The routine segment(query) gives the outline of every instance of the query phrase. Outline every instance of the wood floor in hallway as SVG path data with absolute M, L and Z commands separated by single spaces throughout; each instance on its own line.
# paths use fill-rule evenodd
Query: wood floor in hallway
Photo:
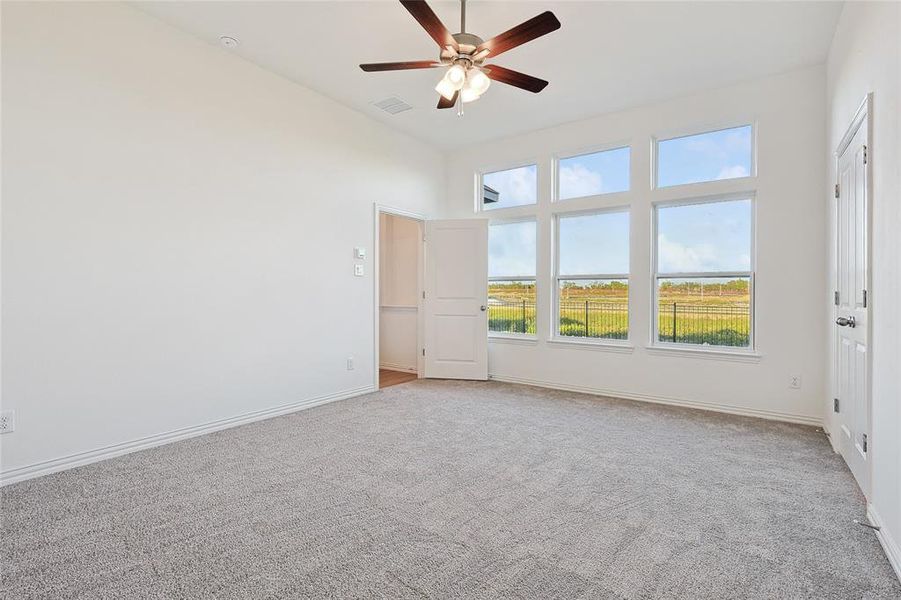
M 417 373 L 409 373 L 384 369 L 379 369 L 379 387 L 384 388 L 409 382 L 417 379 Z

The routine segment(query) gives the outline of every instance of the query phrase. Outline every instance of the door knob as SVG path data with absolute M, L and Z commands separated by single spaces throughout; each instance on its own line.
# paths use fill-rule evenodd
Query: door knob
M 846 317 L 840 317 L 836 318 L 835 323 L 840 326 L 847 326 L 852 328 L 856 327 L 856 320 L 854 316 Z
M 487 308 L 485 305 L 481 305 L 483 306 L 480 306 L 480 310 L 484 312 L 485 310 L 486 312 Z

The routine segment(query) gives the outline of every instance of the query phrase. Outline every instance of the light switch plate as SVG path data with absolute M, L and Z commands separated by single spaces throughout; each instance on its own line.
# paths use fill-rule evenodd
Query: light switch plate
M 358 277 L 360 277 L 364 276 L 364 266 L 360 264 L 356 264 L 355 266 L 354 264 L 354 275 Z
M 365 259 L 366 257 L 366 249 L 363 247 L 355 247 L 354 250 L 354 257 L 357 259 Z

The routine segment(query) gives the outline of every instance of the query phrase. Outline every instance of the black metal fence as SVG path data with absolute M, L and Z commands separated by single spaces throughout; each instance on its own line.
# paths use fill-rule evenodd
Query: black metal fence
M 535 334 L 535 302 L 526 300 L 502 300 L 490 299 L 488 309 L 489 330 L 495 332 Z
M 559 306 L 559 334 L 563 336 L 585 337 L 615 339 L 628 339 L 628 304 L 593 300 L 561 300 Z
M 673 302 L 661 302 L 658 307 L 658 340 L 664 342 L 741 347 L 747 347 L 750 343 L 751 319 L 749 305 L 704 305 Z M 561 300 L 559 307 L 559 336 L 616 339 L 627 340 L 629 319 L 627 303 L 595 300 Z M 532 299 L 516 299 L 502 300 L 491 298 L 488 309 L 489 330 L 496 332 L 536 334 L 536 305 Z
M 749 305 L 700 305 L 682 304 L 675 302 L 660 302 L 658 308 L 658 341 L 681 343 L 744 347 L 749 346 L 751 322 Z

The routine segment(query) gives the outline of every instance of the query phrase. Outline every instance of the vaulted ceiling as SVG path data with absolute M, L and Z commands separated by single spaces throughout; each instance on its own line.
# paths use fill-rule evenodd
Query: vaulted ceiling
M 537 96 L 496 82 L 480 100 L 467 105 L 463 119 L 452 110 L 437 111 L 434 87 L 444 71 L 436 70 L 363 73 L 358 63 L 437 58 L 437 45 L 398 2 L 141 2 L 138 8 L 215 45 L 223 34 L 239 39 L 241 45 L 230 51 L 271 71 L 298 82 L 411 135 L 447 149 L 511 135 L 823 62 L 843 5 L 835 2 L 487 2 L 475 0 L 467 3 L 467 30 L 487 39 L 543 11 L 552 10 L 562 23 L 561 29 L 498 57 L 498 64 L 551 81 L 549 86 Z M 449 30 L 459 31 L 459 2 L 443 0 L 429 3 Z M 392 116 L 372 104 L 393 95 L 412 105 L 413 109 Z

